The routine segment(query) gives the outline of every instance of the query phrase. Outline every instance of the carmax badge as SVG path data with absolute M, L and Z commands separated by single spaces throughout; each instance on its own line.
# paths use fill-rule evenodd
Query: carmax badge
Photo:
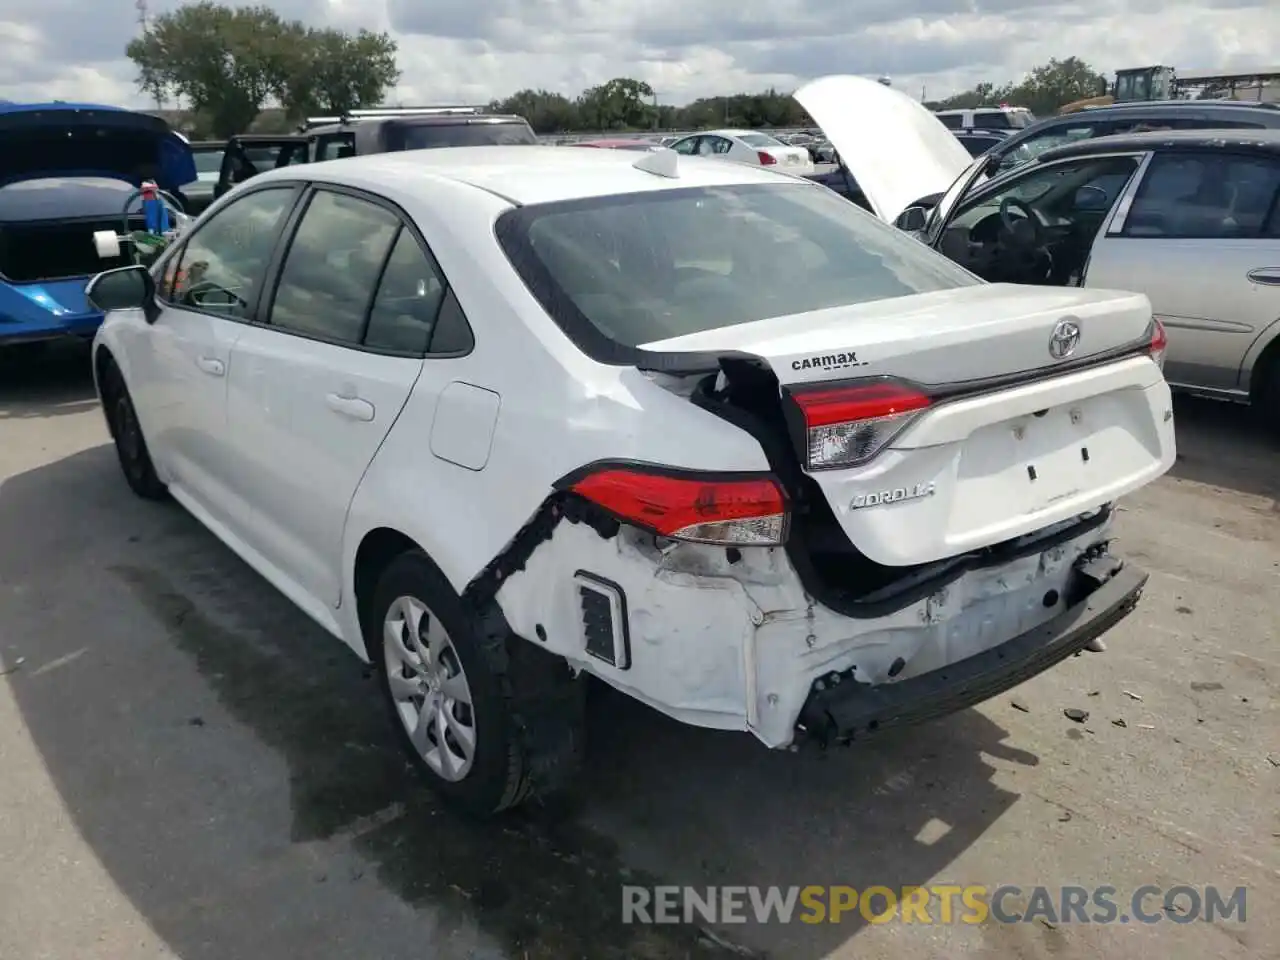
M 917 484 L 911 487 L 901 487 L 864 494 L 858 494 L 850 502 L 849 509 L 853 510 L 926 497 L 935 494 L 935 482 Z

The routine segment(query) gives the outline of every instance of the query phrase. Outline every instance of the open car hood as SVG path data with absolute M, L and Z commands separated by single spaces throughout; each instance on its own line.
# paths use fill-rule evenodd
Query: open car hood
M 891 224 L 910 204 L 929 195 L 945 192 L 974 159 L 956 138 L 927 108 L 903 93 L 872 80 L 855 76 L 836 75 L 820 78 L 798 89 L 793 96 L 825 133 L 878 217 Z
M 6 148 L 0 152 L 0 185 L 38 178 L 90 176 L 118 179 L 137 185 L 144 179 L 154 179 L 162 189 L 173 191 L 198 178 L 189 144 L 158 117 L 107 106 L 62 103 L 24 104 L 0 102 L 0 137 Z

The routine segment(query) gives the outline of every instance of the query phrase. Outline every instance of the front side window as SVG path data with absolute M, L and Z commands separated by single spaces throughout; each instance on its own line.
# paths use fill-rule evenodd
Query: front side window
M 970 209 L 999 207 L 1007 198 L 1026 205 L 1048 218 L 1067 217 L 1083 212 L 1094 214 L 1105 213 L 1118 197 L 1137 167 L 1137 158 L 1124 156 L 1086 158 L 1049 164 L 1002 181 L 965 203 L 958 209 L 957 220 L 962 219 Z
M 159 294 L 175 306 L 210 311 L 235 319 L 246 319 L 252 309 L 283 220 L 295 197 L 295 189 L 290 185 L 250 192 L 229 203 L 207 220 L 191 235 L 182 251 L 167 261 Z
M 366 200 L 334 192 L 322 191 L 315 193 L 300 221 L 284 262 L 268 320 L 273 326 L 319 339 L 357 345 L 362 339 L 364 323 L 383 264 L 400 227 L 400 220 L 392 211 Z
M 682 155 L 693 155 L 697 150 L 699 141 L 704 138 L 694 136 L 679 140 L 672 144 L 670 148 Z
M 1201 153 L 1158 153 L 1153 157 L 1126 217 L 1123 234 L 1132 237 L 1224 239 L 1237 238 L 1255 238 L 1266 235 L 1267 215 L 1274 209 L 1280 186 L 1280 163 L 1268 157 L 1253 157 L 1222 152 Z
M 820 185 L 799 183 L 674 189 L 516 208 L 499 219 L 498 238 L 511 262 L 550 315 L 589 355 L 604 337 L 611 347 L 634 347 L 684 335 L 758 320 L 972 285 L 981 281 L 920 243 L 864 213 Z

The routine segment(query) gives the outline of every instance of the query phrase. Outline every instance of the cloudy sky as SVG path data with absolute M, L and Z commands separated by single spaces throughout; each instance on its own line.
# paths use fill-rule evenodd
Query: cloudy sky
M 700 96 L 767 88 L 791 89 L 809 78 L 830 73 L 888 74 L 905 91 L 937 98 L 984 80 L 1012 80 L 1048 58 L 1078 55 L 1102 71 L 1161 62 L 1185 69 L 1269 66 L 1280 58 L 1280 2 L 1273 0 L 879 0 L 453 0 L 265 0 L 285 16 L 315 24 L 389 31 L 399 41 L 403 79 L 393 99 L 403 103 L 483 102 L 527 86 L 573 94 L 619 74 L 649 81 L 663 103 L 683 103 Z M 138 29 L 134 0 L 0 0 L 0 97 L 27 101 L 60 99 L 142 106 L 123 48 Z M 181 0 L 149 0 L 153 15 L 178 6 Z

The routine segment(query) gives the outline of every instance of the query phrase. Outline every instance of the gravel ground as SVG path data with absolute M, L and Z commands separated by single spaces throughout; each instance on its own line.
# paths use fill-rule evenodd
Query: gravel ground
M 768 754 L 747 736 L 687 730 L 609 693 L 594 699 L 590 768 L 579 799 L 568 809 L 535 809 L 486 828 L 468 825 L 439 810 L 396 753 L 362 668 L 177 507 L 138 502 L 123 484 L 78 352 L 33 368 L 0 370 L 0 704 L 0 957 L 10 960 L 365 958 L 677 958 L 752 955 L 791 959 L 857 958 L 1275 958 L 1280 928 L 1271 907 L 1280 892 L 1280 621 L 1273 602 L 1280 579 L 1280 455 L 1246 426 L 1241 410 L 1193 400 L 1178 404 L 1180 459 L 1171 475 L 1126 501 L 1119 549 L 1153 573 L 1140 610 L 1108 636 L 1106 653 L 1087 653 L 975 710 L 864 746 L 822 754 Z M 627 883 L 922 885 L 927 883 L 1114 886 L 1124 894 L 1144 884 L 1248 886 L 1245 923 L 1067 924 L 753 924 L 720 928 L 718 946 L 694 928 L 622 926 L 620 884 Z M 1066 719 L 1065 708 L 1088 709 L 1084 724 Z

